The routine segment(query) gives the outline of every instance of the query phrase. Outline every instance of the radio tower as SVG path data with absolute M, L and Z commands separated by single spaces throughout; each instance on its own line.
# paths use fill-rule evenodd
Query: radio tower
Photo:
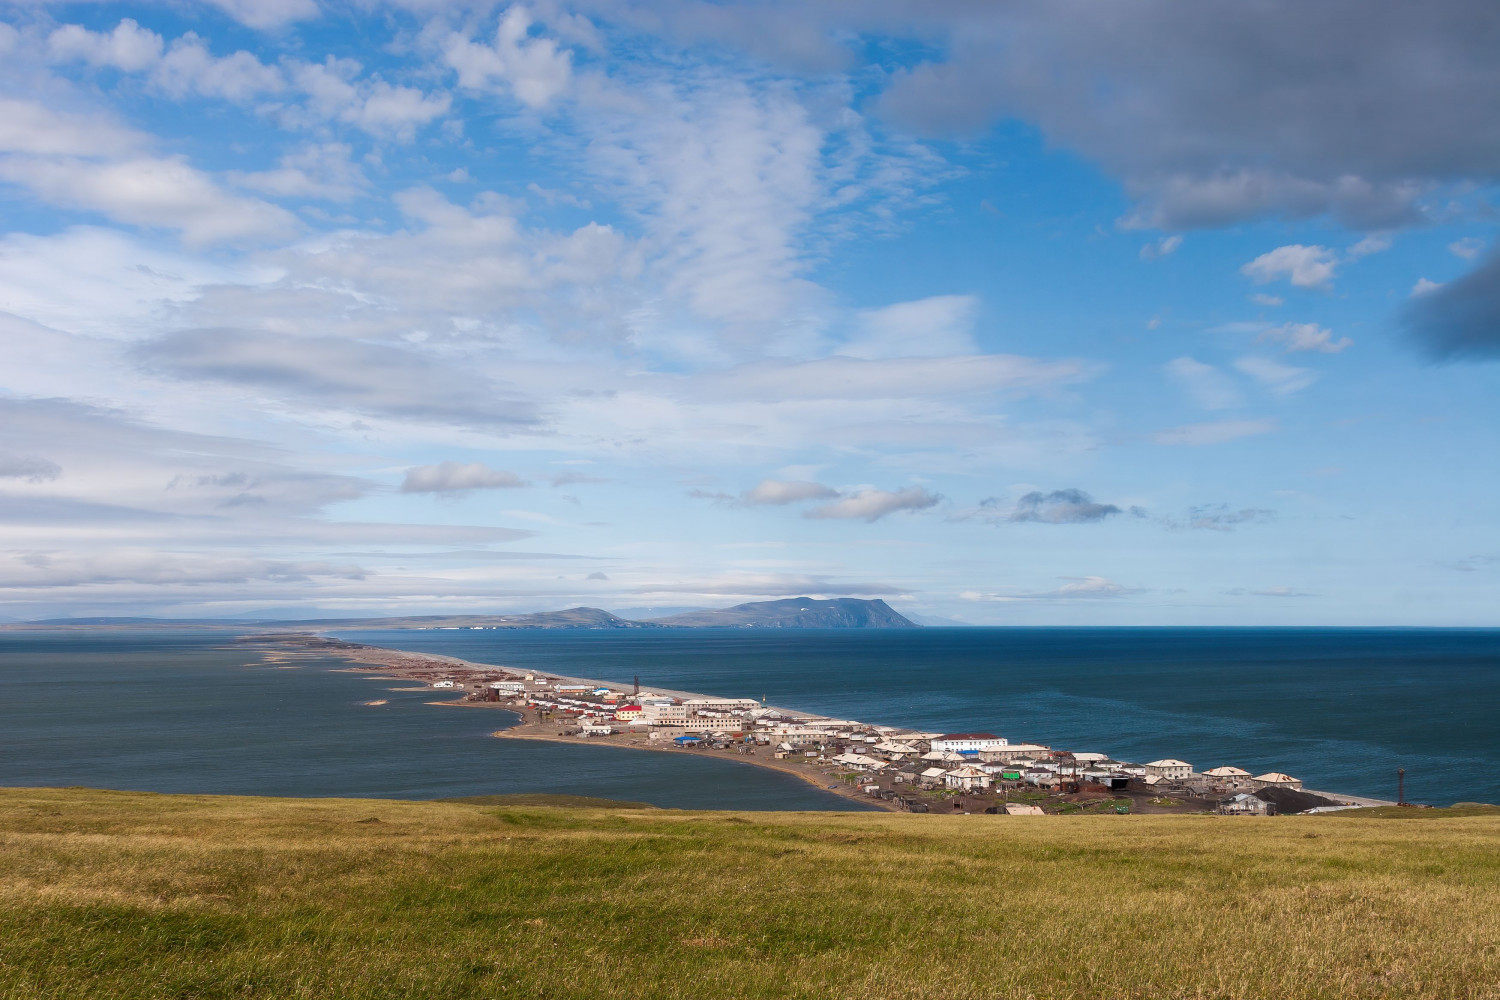
M 638 675 L 634 675 L 633 698 L 638 701 L 640 688 Z

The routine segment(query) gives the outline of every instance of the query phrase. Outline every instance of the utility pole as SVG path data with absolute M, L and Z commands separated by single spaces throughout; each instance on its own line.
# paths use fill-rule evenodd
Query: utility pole
M 1404 805 L 1404 778 L 1405 772 L 1404 768 L 1398 768 L 1397 772 L 1398 782 L 1398 805 Z
M 639 692 L 640 688 L 638 675 L 634 676 L 633 696 L 638 704 Z

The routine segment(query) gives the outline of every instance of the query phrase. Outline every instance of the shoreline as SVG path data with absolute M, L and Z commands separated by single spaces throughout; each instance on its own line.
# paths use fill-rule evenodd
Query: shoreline
M 263 661 L 278 665 L 306 658 L 334 658 L 364 665 L 338 669 L 396 681 L 417 679 L 421 673 L 453 671 L 523 675 L 529 672 L 501 665 L 478 663 L 449 655 L 409 651 L 356 643 L 313 632 L 241 635 L 236 644 L 267 647 L 261 650 Z M 701 754 L 794 776 L 829 794 L 861 803 L 869 810 L 902 811 L 894 802 L 860 792 L 841 781 L 837 786 L 830 785 L 828 774 L 814 774 L 796 765 L 762 757 L 753 751 L 744 753 L 709 748 L 686 750 L 670 746 L 651 746 L 642 734 L 623 734 L 639 737 L 631 741 L 598 736 L 570 736 L 556 733 L 555 724 L 529 719 L 526 707 L 499 702 L 471 701 L 462 696 L 424 703 L 438 707 L 499 708 L 519 716 L 517 724 L 491 733 L 496 738 L 615 747 L 624 749 Z M 1309 794 L 1342 802 L 1353 808 L 1393 806 L 1398 803 L 1380 799 L 1304 789 Z M 546 671 L 544 675 L 556 683 L 609 687 L 617 684 L 592 678 L 576 677 Z M 710 698 L 714 696 L 653 686 L 651 691 L 683 700 Z M 812 721 L 832 718 L 767 704 L 768 709 Z M 903 727 L 889 727 L 889 740 L 918 731 Z M 387 676 L 394 670 L 399 676 Z

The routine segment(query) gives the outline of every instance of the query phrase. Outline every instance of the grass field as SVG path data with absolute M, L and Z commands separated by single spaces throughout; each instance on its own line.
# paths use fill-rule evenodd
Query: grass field
M 1350 816 L 1263 818 L 1109 816 L 1037 817 L 718 813 L 501 803 L 251 799 L 47 789 L 0 790 L 0 997 L 364 997 L 799 998 L 1134 997 L 1500 997 L 1500 809 L 1423 812 L 1420 822 Z

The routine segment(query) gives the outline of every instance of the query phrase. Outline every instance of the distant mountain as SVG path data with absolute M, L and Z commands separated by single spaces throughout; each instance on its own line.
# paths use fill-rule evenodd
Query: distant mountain
M 656 623 L 627 620 L 598 608 L 580 607 L 561 611 L 504 615 L 456 615 L 416 616 L 370 619 L 329 619 L 255 623 L 264 625 L 277 624 L 303 627 L 382 630 L 389 629 L 435 629 L 458 628 L 511 629 L 634 629 L 659 627 Z
M 657 620 L 652 624 L 679 627 L 796 628 L 915 628 L 919 626 L 890 608 L 883 600 L 843 599 L 820 600 L 805 597 L 773 601 L 748 603 L 724 609 L 684 613 Z
M 701 606 L 665 606 L 661 607 L 635 607 L 610 609 L 611 613 L 625 619 L 637 621 L 650 621 L 684 613 L 712 610 Z

